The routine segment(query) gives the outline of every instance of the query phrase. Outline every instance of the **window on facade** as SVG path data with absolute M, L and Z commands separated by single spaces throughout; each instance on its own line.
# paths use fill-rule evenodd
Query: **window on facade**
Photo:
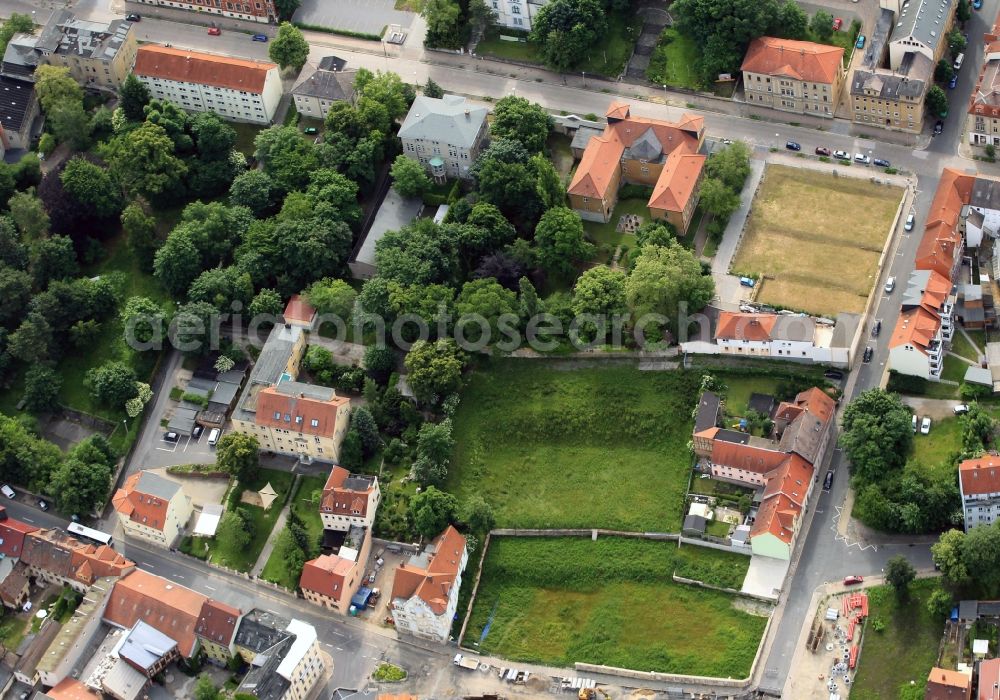
M 318 419 L 312 419 L 310 422 L 311 427 L 315 428 L 319 426 L 319 422 Z

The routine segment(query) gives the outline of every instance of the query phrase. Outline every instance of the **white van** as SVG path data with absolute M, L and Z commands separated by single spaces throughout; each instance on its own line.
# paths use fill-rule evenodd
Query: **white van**
M 959 53 L 956 57 L 953 64 L 954 71 L 958 71 L 961 69 L 964 59 L 964 53 Z
M 215 428 L 210 431 L 207 443 L 210 446 L 215 446 L 219 439 L 221 432 L 219 428 Z
M 918 429 L 918 418 L 916 414 L 913 414 L 911 423 L 912 427 L 912 431 L 915 435 L 916 434 Z
M 16 495 L 15 491 L 8 485 L 4 484 L 4 485 L 0 486 L 0 491 L 3 495 L 9 499 L 14 499 Z

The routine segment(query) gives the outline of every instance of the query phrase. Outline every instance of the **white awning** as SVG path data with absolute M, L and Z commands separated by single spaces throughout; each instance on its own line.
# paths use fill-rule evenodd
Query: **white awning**
M 218 504 L 211 504 L 205 506 L 195 525 L 194 534 L 199 536 L 210 537 L 214 536 L 220 521 L 223 511 L 223 507 Z

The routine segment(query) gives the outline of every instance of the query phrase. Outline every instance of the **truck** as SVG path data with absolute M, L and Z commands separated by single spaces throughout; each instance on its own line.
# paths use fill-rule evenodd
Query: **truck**
M 454 665 L 471 670 L 477 670 L 479 666 L 479 660 L 475 658 L 466 656 L 460 653 L 455 655 L 453 661 Z

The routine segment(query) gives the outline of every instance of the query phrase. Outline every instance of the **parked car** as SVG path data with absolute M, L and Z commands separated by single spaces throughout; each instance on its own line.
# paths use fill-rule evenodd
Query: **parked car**
M 819 156 L 830 156 L 831 152 L 829 148 L 823 147 L 816 147 L 815 154 Z
M 252 41 L 259 42 L 267 42 L 268 40 L 267 35 L 258 33 L 252 36 Z
M 208 446 L 214 447 L 217 443 L 221 435 L 221 431 L 217 428 L 213 428 L 209 434 L 207 442 Z
M 832 24 L 833 31 L 839 31 L 843 24 L 843 19 L 838 17 L 839 18 L 835 18 Z
M 837 150 L 833 152 L 833 157 L 842 160 L 850 160 L 850 155 L 848 152 L 841 150 Z
M 871 333 L 873 337 L 877 337 L 880 333 L 882 325 L 881 319 L 876 319 L 872 329 Z
M 314 135 L 318 133 L 318 131 L 317 127 L 308 127 L 304 128 L 303 133 L 307 135 Z
M 921 422 L 920 433 L 924 435 L 929 434 L 931 426 L 931 417 L 925 416 Z
M 856 48 L 859 49 L 863 49 L 865 44 L 865 36 L 863 35 L 859 35 L 857 40 L 856 43 Z
M 196 440 L 200 437 L 203 432 L 203 426 L 197 424 L 192 431 L 192 438 Z
M 964 53 L 959 53 L 955 58 L 953 64 L 953 68 L 956 72 L 960 70 L 963 64 L 964 60 Z
M 721 142 L 725 145 L 731 145 L 734 143 L 732 139 L 727 138 L 723 138 Z
M 49 507 L 48 503 L 43 499 L 38 499 L 37 504 L 40 509 L 44 511 L 48 511 Z
M 894 289 L 896 280 L 894 276 L 890 276 L 886 281 L 884 288 L 886 293 L 891 293 Z
M 7 484 L 3 484 L 0 488 L 0 492 L 8 499 L 14 499 L 16 495 L 15 491 Z
M 833 471 L 829 469 L 825 477 L 823 486 L 823 490 L 829 491 L 832 487 L 833 475 Z
M 794 151 L 801 151 L 801 146 L 799 143 L 792 141 L 787 141 L 786 144 L 786 149 Z
M 836 370 L 832 369 L 824 372 L 824 377 L 831 380 L 839 380 L 843 379 L 843 372 Z
M 126 21 L 133 22 L 141 22 L 141 16 L 137 13 L 130 13 L 126 15 Z
M 871 163 L 871 157 L 863 153 L 856 153 L 854 157 L 855 162 L 867 165 Z
M 965 404 L 960 404 L 953 407 L 953 411 L 955 415 L 961 415 L 965 414 L 969 412 L 969 406 Z
M 873 350 L 871 346 L 867 346 L 864 351 L 863 356 L 863 363 L 870 363 L 872 359 L 873 355 Z
M 873 164 L 878 167 L 888 168 L 891 167 L 890 161 L 880 158 L 873 159 Z
M 949 81 L 948 84 L 948 88 L 951 89 L 955 89 L 957 86 L 958 75 L 953 75 Z
M 210 27 L 207 31 L 208 35 L 217 36 L 221 35 L 221 29 L 217 27 Z
M 911 422 L 912 432 L 916 435 L 918 428 L 918 418 L 916 414 L 913 414 Z
M 859 584 L 863 582 L 863 577 L 859 575 L 852 575 L 844 578 L 843 583 L 845 585 L 854 585 Z
M 910 213 L 907 217 L 904 224 L 904 231 L 910 231 L 914 228 L 915 218 L 914 214 Z
M 932 135 L 935 136 L 940 135 L 943 131 L 944 122 L 940 119 L 934 124 Z
M 165 433 L 162 439 L 167 442 L 177 442 L 179 439 L 179 434 L 170 430 L 169 432 Z
M 979 10 L 981 9 L 983 4 L 982 0 L 973 0 L 972 5 L 975 10 Z
M 750 287 L 750 288 L 754 287 L 755 281 L 751 278 L 745 277 L 741 277 L 740 282 L 741 286 Z

